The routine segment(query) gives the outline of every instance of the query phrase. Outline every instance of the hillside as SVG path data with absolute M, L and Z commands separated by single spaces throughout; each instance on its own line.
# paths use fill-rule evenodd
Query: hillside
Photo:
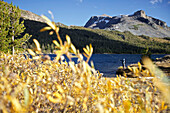
M 71 37 L 72 41 L 78 49 L 79 48 L 82 52 L 82 48 L 86 45 L 91 43 L 93 45 L 94 49 L 94 53 L 136 53 L 134 54 L 140 53 L 144 53 L 149 47 L 149 52 L 152 53 L 162 53 L 169 54 L 170 52 L 170 43 L 169 38 L 152 38 L 144 35 L 140 36 L 133 35 L 133 34 L 127 31 L 123 32 L 118 31 L 98 29 L 93 29 L 76 26 L 67 26 L 63 24 L 59 23 L 56 24 L 61 27 L 60 28 L 60 34 L 63 39 L 65 39 L 65 35 L 67 34 Z M 32 37 L 29 41 L 28 45 L 30 46 L 28 47 L 32 47 L 32 39 L 35 38 L 40 42 L 43 50 L 48 50 L 45 52 L 50 53 L 54 49 L 54 45 L 52 44 L 52 40 L 56 39 L 56 35 L 49 36 L 48 31 L 41 33 L 40 34 L 39 30 L 44 27 L 47 26 L 44 22 L 45 21 L 39 21 L 41 17 L 32 13 L 29 13 L 29 11 L 27 11 L 27 15 L 21 18 L 25 20 L 24 24 L 26 28 L 25 32 L 26 32 L 32 35 Z
M 170 29 L 167 25 L 166 22 L 163 21 L 150 16 L 147 16 L 143 10 L 138 10 L 140 11 L 136 11 L 134 14 L 130 15 L 125 15 L 113 16 L 109 16 L 105 14 L 100 16 L 92 16 L 85 25 L 85 27 L 95 29 L 96 29 L 115 30 L 123 32 L 126 31 L 130 31 L 132 34 L 137 35 L 144 35 L 152 37 L 158 37 L 162 38 L 166 37 L 170 37 Z

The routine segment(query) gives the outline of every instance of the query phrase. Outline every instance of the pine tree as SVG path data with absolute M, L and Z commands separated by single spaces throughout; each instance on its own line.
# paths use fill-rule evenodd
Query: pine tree
M 41 48 L 43 53 L 45 53 L 45 45 L 43 43 Z
M 21 11 L 20 11 L 19 7 L 13 6 L 12 2 L 11 4 L 5 3 L 7 2 L 0 1 L 0 51 L 6 52 L 10 51 L 9 52 L 14 54 L 14 47 L 20 51 L 22 46 L 30 37 L 28 34 L 26 34 L 21 38 L 17 36 L 20 36 L 22 32 L 23 33 L 25 29 L 24 25 L 24 21 L 20 22 Z
M 55 49 L 55 47 L 53 43 L 51 45 L 51 51 L 52 53 Z
M 51 48 L 50 44 L 47 44 L 47 51 L 45 52 L 50 53 L 51 53 Z

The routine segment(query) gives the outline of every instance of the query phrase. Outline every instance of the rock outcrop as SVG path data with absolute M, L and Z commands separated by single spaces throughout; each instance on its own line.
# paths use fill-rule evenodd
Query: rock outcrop
M 155 60 L 157 61 L 154 61 L 154 62 L 166 75 L 170 77 L 170 55 L 167 55 L 161 58 Z
M 45 20 L 40 16 L 36 14 L 29 11 L 23 10 L 21 10 L 21 18 L 28 20 L 31 20 L 45 23 Z
M 140 10 L 131 15 L 124 15 L 114 16 L 112 17 L 105 14 L 100 16 L 92 16 L 89 20 L 85 25 L 84 27 L 95 29 L 100 29 L 113 30 L 117 30 L 122 32 L 127 31 L 129 31 L 135 35 L 144 35 L 152 37 L 170 37 L 170 29 L 164 21 L 154 18 L 150 16 L 147 16 L 143 10 Z

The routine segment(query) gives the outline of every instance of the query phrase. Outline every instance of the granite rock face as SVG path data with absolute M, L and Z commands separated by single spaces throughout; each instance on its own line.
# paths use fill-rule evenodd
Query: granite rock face
M 144 35 L 152 37 L 170 37 L 170 29 L 164 21 L 154 18 L 150 16 L 147 16 L 143 10 L 140 10 L 131 15 L 124 15 L 114 16 L 112 17 L 105 14 L 100 16 L 92 16 L 85 25 L 84 27 L 95 29 L 100 29 L 113 30 L 117 30 L 122 32 L 127 31 L 129 31 L 135 35 Z

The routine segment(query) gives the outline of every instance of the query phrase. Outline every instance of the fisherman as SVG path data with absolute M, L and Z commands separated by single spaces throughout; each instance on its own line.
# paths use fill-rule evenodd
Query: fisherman
M 127 68 L 126 67 L 125 65 L 126 63 L 125 58 L 121 60 L 122 62 L 123 69 Z

